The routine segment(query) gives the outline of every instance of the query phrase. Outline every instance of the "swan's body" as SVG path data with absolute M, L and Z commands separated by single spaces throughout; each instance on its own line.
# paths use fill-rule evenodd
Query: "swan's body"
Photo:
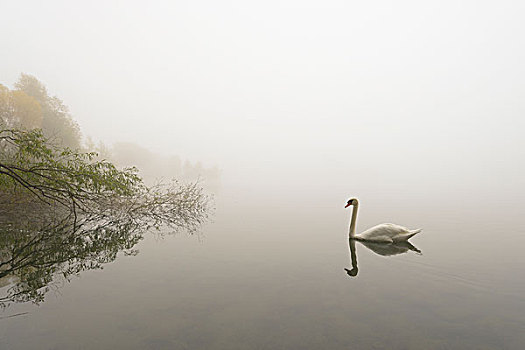
M 384 242 L 389 243 L 402 242 L 406 241 L 413 236 L 421 231 L 421 229 L 414 230 L 410 230 L 402 226 L 394 224 L 389 223 L 385 223 L 373 227 L 365 231 L 358 235 L 354 235 L 353 239 L 372 242 Z
M 421 231 L 421 229 L 411 230 L 399 225 L 387 223 L 375 226 L 365 231 L 358 235 L 355 234 L 355 230 L 359 201 L 355 198 L 353 198 L 348 201 L 346 207 L 352 205 L 353 207 L 349 235 L 351 239 L 370 242 L 387 243 L 406 242 L 407 240 Z

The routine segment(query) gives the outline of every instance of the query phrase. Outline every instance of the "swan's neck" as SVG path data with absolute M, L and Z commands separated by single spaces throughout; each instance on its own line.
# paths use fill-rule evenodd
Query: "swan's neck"
M 356 224 L 358 209 L 359 204 L 357 200 L 355 198 L 354 201 L 351 219 L 349 231 L 349 237 L 351 238 L 355 237 Z

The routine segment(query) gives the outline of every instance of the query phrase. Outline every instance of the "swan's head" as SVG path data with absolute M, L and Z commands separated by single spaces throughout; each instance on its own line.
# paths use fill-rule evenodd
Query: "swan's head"
M 348 200 L 346 206 L 345 204 L 345 208 L 346 208 L 352 205 L 357 205 L 358 203 L 358 202 L 357 198 L 352 198 Z
M 354 267 L 354 268 L 350 270 L 346 268 L 343 269 L 347 272 L 346 273 L 351 277 L 353 277 L 357 276 L 358 272 L 358 268 L 356 267 Z

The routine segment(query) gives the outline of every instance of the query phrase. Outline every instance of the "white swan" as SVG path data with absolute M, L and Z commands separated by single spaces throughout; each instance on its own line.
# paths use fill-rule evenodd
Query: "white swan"
M 346 207 L 353 206 L 352 214 L 349 232 L 349 238 L 362 241 L 389 243 L 402 242 L 407 240 L 421 231 L 421 229 L 411 230 L 399 225 L 387 223 L 375 226 L 365 231 L 358 235 L 355 234 L 355 229 L 359 202 L 357 198 L 353 198 L 347 201 Z

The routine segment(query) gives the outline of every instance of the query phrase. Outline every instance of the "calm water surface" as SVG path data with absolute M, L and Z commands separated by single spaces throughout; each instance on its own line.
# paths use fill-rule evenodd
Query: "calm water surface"
M 0 349 L 385 349 L 522 349 L 525 345 L 525 281 L 523 249 L 525 245 L 525 230 L 518 210 L 510 203 L 418 200 L 382 201 L 380 197 L 361 198 L 358 232 L 379 223 L 390 222 L 425 230 L 410 241 L 422 254 L 412 250 L 389 256 L 379 255 L 394 253 L 355 242 L 355 253 L 358 269 L 356 276 L 350 277 L 344 269 L 353 269 L 347 236 L 350 211 L 342 210 L 347 197 L 266 195 L 224 191 L 216 198 L 216 213 L 198 236 L 180 235 L 161 238 L 150 234 L 138 245 L 139 255 L 121 257 L 101 270 L 86 271 L 48 294 L 42 304 L 13 304 L 0 314 Z

